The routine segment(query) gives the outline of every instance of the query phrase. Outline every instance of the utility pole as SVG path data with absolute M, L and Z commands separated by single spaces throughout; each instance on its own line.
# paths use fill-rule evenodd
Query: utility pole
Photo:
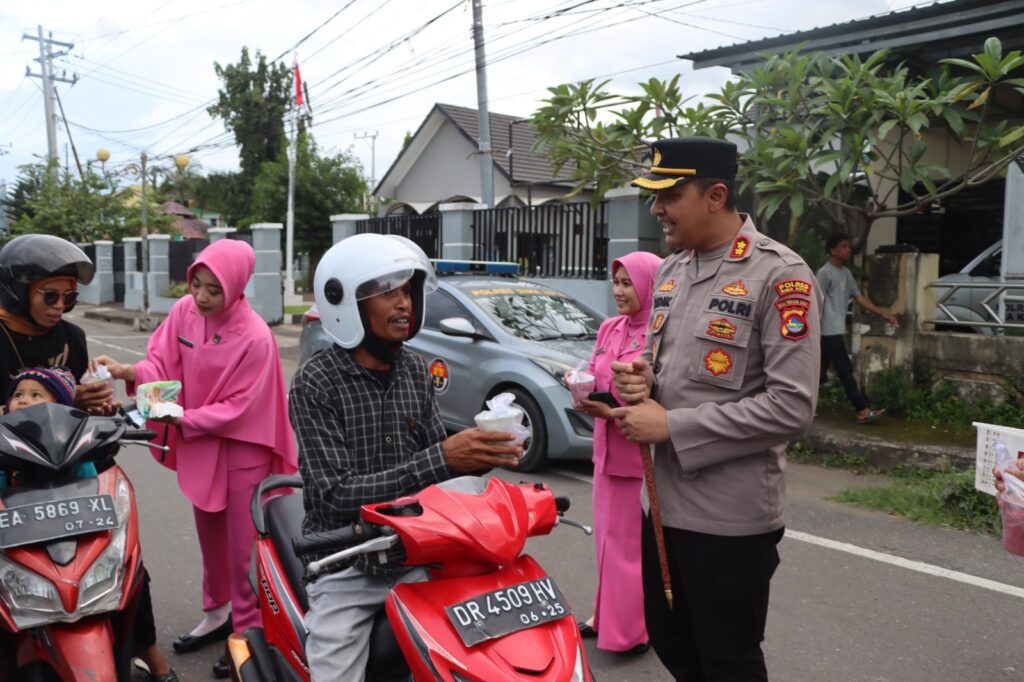
M 376 186 L 375 165 L 375 143 L 377 136 L 378 138 L 379 131 L 374 131 L 371 136 L 371 133 L 355 134 L 354 138 L 364 140 L 369 139 L 371 148 L 371 174 L 370 193 L 371 195 Z M 369 196 L 366 203 L 369 207 Z
M 56 174 L 59 161 L 57 154 L 55 95 L 53 85 L 54 81 L 74 84 L 77 80 L 77 76 L 70 80 L 63 76 L 55 76 L 53 72 L 53 59 L 66 55 L 74 46 L 74 44 L 52 40 L 52 32 L 49 38 L 44 38 L 42 26 L 38 25 L 38 36 L 23 34 L 22 39 L 39 41 L 40 56 L 34 60 L 40 63 L 40 74 L 33 74 L 30 67 L 26 67 L 26 76 L 40 78 L 43 82 L 44 103 L 47 127 L 48 157 L 51 172 Z M 56 53 L 51 50 L 55 45 L 66 49 Z
M 150 309 L 149 286 L 149 254 L 148 231 L 147 165 L 148 157 L 144 150 L 140 156 L 141 200 L 141 215 L 142 223 L 141 228 L 143 291 L 143 316 L 148 319 Z
M 481 200 L 489 209 L 494 207 L 493 169 L 492 152 L 490 138 L 486 70 L 482 13 L 482 0 L 473 0 L 473 36 L 474 40 L 478 105 L 479 127 L 479 147 L 481 182 Z

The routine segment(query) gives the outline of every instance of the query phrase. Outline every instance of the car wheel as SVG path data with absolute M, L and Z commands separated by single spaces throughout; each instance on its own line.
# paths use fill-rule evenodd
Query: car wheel
M 523 443 L 524 453 L 517 466 L 514 470 L 527 472 L 536 470 L 544 465 L 547 459 L 547 437 L 545 421 L 541 410 L 537 402 L 523 389 L 516 386 L 505 391 L 515 396 L 515 403 L 524 409 L 524 425 L 531 427 L 532 436 Z

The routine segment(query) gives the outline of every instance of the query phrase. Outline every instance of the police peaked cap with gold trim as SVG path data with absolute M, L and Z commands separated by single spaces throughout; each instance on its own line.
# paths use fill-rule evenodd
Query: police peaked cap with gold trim
M 671 188 L 696 177 L 730 179 L 735 178 L 737 170 L 737 149 L 735 144 L 727 141 L 703 137 L 686 137 L 661 140 L 651 145 L 651 165 L 649 172 L 633 180 L 630 185 L 651 190 L 659 190 Z

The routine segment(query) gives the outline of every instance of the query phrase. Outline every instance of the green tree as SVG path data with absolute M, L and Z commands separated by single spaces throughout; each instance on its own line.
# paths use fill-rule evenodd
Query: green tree
M 138 195 L 120 188 L 114 177 L 87 171 L 81 179 L 64 170 L 53 175 L 44 163 L 21 166 L 18 186 L 29 188 L 23 198 L 23 208 L 12 224 L 13 234 L 44 233 L 59 236 L 74 242 L 86 242 L 101 239 L 121 240 L 124 236 L 137 236 L 141 229 L 141 213 Z M 171 219 L 159 211 L 155 196 L 149 198 L 149 232 L 166 232 L 170 230 Z
M 1019 50 L 1004 54 L 999 40 L 991 37 L 971 60 L 943 60 L 926 75 L 917 75 L 904 64 L 891 62 L 885 50 L 862 59 L 854 55 L 828 56 L 820 53 L 765 55 L 765 63 L 725 84 L 720 91 L 706 96 L 710 103 L 692 103 L 681 95 L 678 76 L 668 81 L 653 79 L 640 84 L 643 93 L 632 97 L 606 92 L 607 81 L 550 87 L 550 96 L 531 119 L 540 136 L 536 148 L 546 150 L 557 166 L 572 166 L 577 190 L 596 188 L 595 201 L 642 170 L 650 140 L 679 135 L 728 136 L 741 142 L 740 190 L 753 193 L 760 222 L 766 222 L 778 213 L 789 214 L 789 242 L 794 245 L 801 241 L 802 233 L 821 223 L 847 231 L 861 247 L 877 219 L 912 214 L 934 201 L 982 183 L 999 174 L 1024 151 L 1024 125 L 1019 118 L 1012 122 L 993 103 L 1017 102 L 1024 91 L 1024 58 Z M 933 148 L 951 138 L 964 149 L 964 163 L 945 165 Z
M 305 252 L 310 254 L 313 270 L 321 255 L 332 245 L 331 214 L 360 211 L 367 184 L 358 161 L 348 152 L 324 154 L 309 134 L 300 133 L 298 137 L 294 190 L 294 229 L 296 253 Z M 287 209 L 288 163 L 286 150 L 275 161 L 264 164 L 253 188 L 252 212 L 248 222 L 283 222 Z
M 250 58 L 248 47 L 243 47 L 239 63 L 224 66 L 215 62 L 214 71 L 222 83 L 217 103 L 207 108 L 210 115 L 222 119 L 240 147 L 240 171 L 238 179 L 227 196 L 226 217 L 232 224 L 245 225 L 244 219 L 251 214 L 252 188 L 263 164 L 277 160 L 286 146 L 284 117 L 290 105 L 291 71 L 285 64 L 268 64 L 266 57 L 257 51 L 254 60 Z

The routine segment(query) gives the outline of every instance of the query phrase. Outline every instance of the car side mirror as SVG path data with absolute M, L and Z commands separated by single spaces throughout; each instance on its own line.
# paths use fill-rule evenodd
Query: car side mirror
M 446 335 L 458 337 L 478 338 L 480 335 L 476 330 L 470 321 L 462 317 L 452 317 L 443 319 L 439 323 L 439 328 L 442 333 Z

